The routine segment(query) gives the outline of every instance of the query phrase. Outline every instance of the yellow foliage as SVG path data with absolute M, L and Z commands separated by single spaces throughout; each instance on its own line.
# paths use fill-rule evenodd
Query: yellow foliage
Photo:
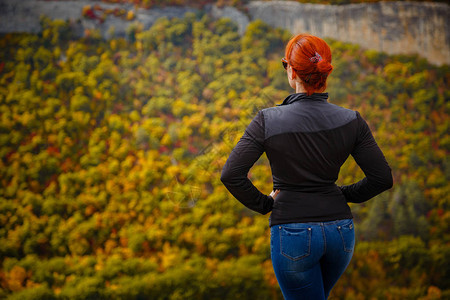
M 176 247 L 172 247 L 169 242 L 164 242 L 162 250 L 163 251 L 158 253 L 158 256 L 160 260 L 160 271 L 163 271 L 174 266 L 178 263 L 180 262 L 179 249 Z
M 24 288 L 25 280 L 28 276 L 27 275 L 27 271 L 23 268 L 19 266 L 14 266 L 11 270 L 7 276 L 7 280 L 8 288 L 12 291 L 18 291 Z
M 126 20 L 130 21 L 134 19 L 135 17 L 134 11 L 131 10 L 127 12 Z
M 172 140 L 169 134 L 165 133 L 167 134 L 164 134 L 161 140 L 161 144 L 166 146 L 170 146 L 172 144 Z
M 87 12 L 91 10 L 92 9 L 91 5 L 85 5 L 84 7 L 83 5 L 82 11 L 82 15 L 85 16 Z
M 67 294 L 72 285 L 88 285 L 103 276 L 109 277 L 104 285 L 126 298 L 126 287 L 110 282 L 135 281 L 136 294 L 147 293 L 147 283 L 157 290 L 161 282 L 172 282 L 174 289 L 161 289 L 161 298 L 201 298 L 220 285 L 230 293 L 228 297 L 281 298 L 269 255 L 270 243 L 267 216 L 255 215 L 234 199 L 220 182 L 220 172 L 229 154 L 258 110 L 278 104 L 290 92 L 273 83 L 287 79 L 279 61 L 284 41 L 282 31 L 272 31 L 258 20 L 242 40 L 224 20 L 210 22 L 192 15 L 189 19 L 162 20 L 149 30 L 128 34 L 134 43 L 120 37 L 106 42 L 93 35 L 78 40 L 69 36 L 65 23 L 46 24 L 41 35 L 7 35 L 0 38 L 5 63 L 0 63 L 1 158 L 0 221 L 2 226 L 0 240 L 4 258 L 3 284 L 8 293 L 39 285 L 30 280 L 34 274 L 57 294 L 62 291 Z M 382 202 L 376 230 L 383 231 L 386 241 L 364 242 L 335 290 L 334 297 L 340 299 L 399 298 L 438 299 L 444 295 L 441 265 L 445 264 L 447 231 L 450 215 L 447 211 L 449 188 L 446 182 L 446 159 L 450 140 L 448 136 L 447 70 L 405 57 L 398 58 L 371 52 L 368 58 L 345 43 L 333 43 L 335 72 L 345 68 L 328 86 L 332 101 L 360 112 L 367 120 L 396 177 L 394 191 L 369 203 L 351 205 L 356 220 L 372 220 L 371 213 Z M 392 229 L 402 222 L 401 215 L 414 211 L 425 226 L 426 241 L 421 249 L 392 247 L 396 238 Z M 270 193 L 272 179 L 267 159 L 264 155 L 248 175 L 264 194 Z M 354 160 L 350 157 L 341 168 L 338 184 L 351 184 L 365 176 Z M 408 180 L 416 180 L 421 188 L 400 196 L 397 191 Z M 241 270 L 235 263 L 255 256 L 262 257 L 253 270 L 246 267 Z M 122 259 L 116 269 L 106 270 L 105 259 L 112 256 Z M 417 257 L 427 257 L 426 265 L 403 266 Z M 265 281 L 241 281 L 256 270 Z M 422 197 L 427 205 L 417 208 L 407 201 Z M 129 20 L 135 19 L 134 10 L 117 12 Z M 145 263 L 138 261 L 141 255 L 159 267 L 154 270 Z M 405 209 L 394 218 L 392 202 Z M 204 282 L 201 276 L 209 270 L 216 275 Z M 260 296 L 266 285 L 273 294 Z M 192 277 L 184 286 L 182 276 Z M 367 238 L 360 226 L 360 239 Z M 103 293 L 103 283 L 94 292 Z M 63 271 L 46 271 L 47 266 Z M 83 14 L 93 7 L 84 6 Z

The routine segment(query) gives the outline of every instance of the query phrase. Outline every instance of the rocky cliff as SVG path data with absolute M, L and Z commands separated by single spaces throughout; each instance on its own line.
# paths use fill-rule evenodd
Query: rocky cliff
M 273 1 L 269 2 L 255 1 L 247 5 L 252 19 L 261 19 L 270 25 L 284 28 L 289 30 L 293 33 L 308 32 L 321 37 L 328 37 L 347 42 L 356 43 L 365 48 L 378 50 L 391 54 L 418 54 L 435 64 L 450 64 L 450 29 L 449 25 L 450 15 L 449 5 L 444 3 L 394 2 L 385 2 L 343 5 L 321 5 L 303 4 L 287 1 Z
M 0 33 L 17 32 L 29 32 L 36 33 L 40 31 L 40 16 L 44 15 L 53 19 L 60 19 L 72 21 L 72 25 L 82 34 L 85 29 L 98 29 L 103 37 L 108 38 L 112 33 L 115 36 L 125 36 L 128 28 L 135 23 L 139 23 L 143 25 L 143 29 L 149 28 L 158 18 L 165 17 L 183 17 L 186 12 L 196 12 L 196 9 L 188 7 L 174 7 L 158 8 L 149 10 L 141 9 L 136 10 L 133 4 L 110 4 L 99 1 L 85 0 L 61 1 L 23 0 L 19 1 L 15 0 L 0 0 Z M 126 12 L 132 11 L 134 16 L 133 20 L 128 20 L 122 16 L 118 17 L 113 14 L 104 14 L 105 18 L 101 21 L 97 19 L 82 16 L 83 8 L 96 5 L 105 11 L 108 10 L 122 9 Z
M 244 33 L 249 21 L 260 19 L 271 25 L 287 29 L 293 33 L 308 32 L 323 37 L 329 37 L 339 40 L 358 44 L 365 48 L 378 50 L 391 54 L 419 54 L 435 64 L 450 64 L 450 31 L 449 24 L 450 14 L 449 5 L 444 3 L 396 2 L 385 2 L 343 5 L 324 5 L 302 4 L 291 1 L 253 1 L 248 4 L 248 15 L 231 7 L 219 8 L 215 6 L 209 6 L 205 9 L 213 18 L 228 17 L 238 23 L 240 34 Z M 138 9 L 128 4 L 107 4 L 100 1 L 80 1 L 0 0 L 0 33 L 13 32 L 39 32 L 39 15 L 45 15 L 53 19 L 71 20 L 81 33 L 87 28 L 97 28 L 106 39 L 112 34 L 125 37 L 127 28 L 135 22 L 142 24 L 144 29 L 149 28 L 159 17 L 182 17 L 187 12 L 197 12 L 197 9 L 186 7 L 169 7 L 149 10 Z M 126 11 L 132 11 L 134 16 L 132 21 L 117 17 L 112 14 L 106 15 L 102 22 L 82 16 L 83 7 L 96 4 L 106 10 L 122 8 Z

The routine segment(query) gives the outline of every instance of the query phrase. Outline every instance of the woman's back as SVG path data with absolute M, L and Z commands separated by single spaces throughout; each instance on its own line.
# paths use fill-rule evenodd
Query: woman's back
M 327 93 L 316 93 L 309 96 L 303 93 L 290 94 L 280 106 L 262 109 L 250 124 L 223 169 L 222 179 L 226 185 L 247 173 L 244 169 L 229 168 L 237 165 L 250 168 L 254 161 L 265 151 L 271 165 L 274 189 L 281 190 L 273 204 L 272 211 L 269 221 L 269 226 L 286 223 L 300 222 L 325 221 L 353 218 L 347 202 L 363 202 L 374 193 L 378 193 L 392 185 L 389 166 L 375 142 L 366 123 L 357 112 L 329 103 Z M 360 184 L 359 190 L 364 189 L 363 193 L 348 193 L 349 200 L 335 183 L 341 166 L 351 153 L 363 169 L 370 181 L 366 180 Z M 233 193 L 235 197 L 244 203 L 253 200 L 248 197 L 247 189 Z
M 330 186 L 335 187 L 334 183 L 337 179 L 340 166 L 345 162 L 355 143 L 358 126 L 357 116 L 354 111 L 337 106 L 327 102 L 328 93 L 308 95 L 302 94 L 294 94 L 288 97 L 288 101 L 279 106 L 263 110 L 265 130 L 265 150 L 270 161 L 272 170 L 275 188 L 295 191 L 319 193 L 328 193 Z

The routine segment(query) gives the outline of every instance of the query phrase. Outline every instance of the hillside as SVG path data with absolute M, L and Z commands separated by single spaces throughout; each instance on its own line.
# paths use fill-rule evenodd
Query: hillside
M 182 18 L 186 12 L 206 13 L 214 19 L 226 17 L 237 23 L 240 35 L 244 33 L 250 21 L 260 20 L 274 27 L 284 28 L 292 33 L 308 32 L 314 35 L 331 38 L 340 41 L 357 44 L 364 48 L 394 54 L 419 55 L 435 65 L 450 64 L 450 6 L 446 3 L 407 1 L 349 1 L 345 0 L 315 1 L 322 4 L 298 3 L 302 1 L 257 1 L 223 0 L 216 1 L 208 0 L 201 1 L 183 0 L 80 0 L 74 1 L 50 0 L 46 1 L 36 0 L 19 1 L 13 0 L 1 0 L 0 5 L 0 33 L 15 33 L 19 32 L 38 33 L 41 29 L 39 21 L 42 14 L 52 19 L 68 20 L 75 35 L 83 38 L 86 30 L 98 29 L 103 38 L 126 37 L 129 31 L 138 26 L 145 30 L 149 29 L 160 17 L 174 18 Z M 353 4 L 338 5 L 349 2 Z
M 148 31 L 137 27 L 129 32 L 128 39 L 116 38 L 104 41 L 96 30 L 88 30 L 83 38 L 76 38 L 68 22 L 41 19 L 42 34 L 5 34 L 0 39 L 0 261 L 0 298 L 17 299 L 283 299 L 270 262 L 269 215 L 260 215 L 248 210 L 229 194 L 220 182 L 220 171 L 228 155 L 257 111 L 281 102 L 290 92 L 280 60 L 290 34 L 259 21 L 251 22 L 242 38 L 235 24 L 226 19 L 212 20 L 206 15 L 190 13 L 181 19 L 159 19 Z M 362 205 L 352 205 L 356 223 L 357 243 L 354 259 L 333 292 L 333 296 L 342 299 L 436 299 L 450 297 L 450 277 L 448 265 L 450 257 L 449 162 L 449 66 L 437 67 L 416 56 L 393 56 L 328 39 L 333 52 L 333 69 L 328 88 L 331 102 L 359 111 L 369 124 L 394 173 L 394 189 Z M 272 189 L 271 174 L 267 159 L 263 156 L 251 170 L 252 181 L 266 194 Z M 363 174 L 350 157 L 341 170 L 339 184 L 347 184 L 360 179 Z

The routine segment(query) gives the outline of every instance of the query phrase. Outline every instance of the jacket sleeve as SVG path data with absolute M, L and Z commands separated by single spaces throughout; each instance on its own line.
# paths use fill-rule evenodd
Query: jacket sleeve
M 376 142 L 365 120 L 356 111 L 358 122 L 358 134 L 355 146 L 351 154 L 364 173 L 366 177 L 356 183 L 349 185 L 340 187 L 341 190 L 348 202 L 360 203 L 368 200 L 393 186 L 393 180 L 390 168 L 382 152 Z
M 264 215 L 272 210 L 274 199 L 270 196 L 265 195 L 258 190 L 248 178 L 248 173 L 250 169 L 264 152 L 264 119 L 263 114 L 260 110 L 246 129 L 242 137 L 232 151 L 223 168 L 221 176 L 221 181 L 232 195 L 239 201 L 248 208 Z

